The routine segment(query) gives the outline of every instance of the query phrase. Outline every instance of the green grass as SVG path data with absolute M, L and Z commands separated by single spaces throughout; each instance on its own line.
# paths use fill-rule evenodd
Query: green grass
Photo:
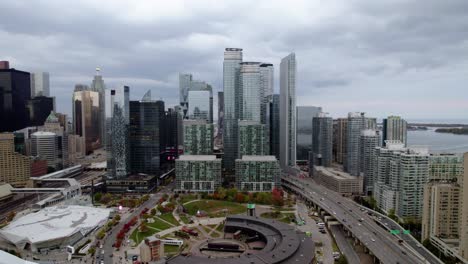
M 202 226 L 202 227 L 208 235 L 212 230 L 211 228 L 210 230 L 210 228 L 206 226 Z
M 294 219 L 294 213 L 285 213 L 282 215 L 285 217 L 279 220 L 280 221 L 288 224 L 292 222 L 292 219 Z
M 164 254 L 167 255 L 174 255 L 178 253 L 179 251 L 179 246 L 169 245 L 164 245 Z
M 138 244 L 147 237 L 148 237 L 155 234 L 155 233 L 159 232 L 159 231 L 155 229 L 159 229 L 161 231 L 173 227 L 168 224 L 158 219 L 155 219 L 154 223 L 147 223 L 148 230 L 145 232 L 139 232 L 139 228 L 136 228 L 130 236 L 131 239 L 137 244 Z
M 178 221 L 176 220 L 172 214 L 172 212 L 170 213 L 166 213 L 159 216 L 162 219 L 170 223 L 171 223 L 175 226 L 176 226 L 180 225 Z
M 181 195 L 179 199 L 179 203 L 183 205 L 184 204 L 187 202 L 194 200 L 196 200 L 198 196 L 195 194 L 187 194 L 185 195 Z
M 216 232 L 212 232 L 210 236 L 214 238 L 219 238 L 220 236 L 220 234 Z
M 148 223 L 147 225 L 151 227 L 157 228 L 158 229 L 163 230 L 173 227 L 171 226 L 165 222 L 162 221 L 156 218 L 154 219 L 154 223 Z
M 186 224 L 189 224 L 190 220 L 189 219 L 185 214 L 181 214 L 180 216 L 179 214 L 180 219 Z
M 284 217 L 283 213 L 282 215 L 281 213 L 277 214 L 274 212 L 264 212 L 266 213 L 262 213 L 260 216 L 264 218 L 271 219 L 280 219 Z
M 215 229 L 220 232 L 224 232 L 224 224 L 220 223 L 222 224 L 219 224 L 217 228 Z
M 201 200 L 185 205 L 185 207 L 190 215 L 195 215 L 198 209 L 206 212 L 210 217 L 221 217 L 226 215 L 226 213 L 222 210 L 226 209 L 228 210 L 227 214 L 237 214 L 244 213 L 246 210 L 246 206 L 238 203 L 224 201 L 214 200 Z

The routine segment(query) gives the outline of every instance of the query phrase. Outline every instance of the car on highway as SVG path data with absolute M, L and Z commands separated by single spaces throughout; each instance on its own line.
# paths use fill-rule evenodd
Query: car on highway
M 373 238 L 371 238 L 372 243 L 373 242 L 375 242 L 377 241 Z

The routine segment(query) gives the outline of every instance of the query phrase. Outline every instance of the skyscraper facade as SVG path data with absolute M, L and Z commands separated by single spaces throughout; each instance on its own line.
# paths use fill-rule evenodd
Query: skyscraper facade
M 207 109 L 207 119 L 209 123 L 213 123 L 213 89 L 211 85 L 203 81 L 195 80 L 193 79 L 192 74 L 187 74 L 179 73 L 179 94 L 180 106 L 182 107 L 183 115 L 183 119 L 194 119 L 189 116 L 190 109 L 200 108 L 201 107 L 199 99 L 192 99 L 197 105 L 190 107 L 190 92 L 208 92 L 208 96 L 206 96 L 206 100 L 209 102 L 202 107 Z M 196 96 L 196 94 L 200 97 L 201 93 L 197 93 L 193 93 L 192 97 Z M 203 99 L 203 103 L 205 102 Z
M 346 159 L 346 150 L 347 144 L 346 140 L 347 136 L 347 127 L 348 119 L 346 118 L 339 118 L 335 120 L 334 133 L 333 146 L 334 144 L 334 153 L 335 157 L 334 159 L 337 163 L 342 164 L 343 164 Z
M 175 161 L 176 187 L 175 187 L 177 191 L 186 192 L 186 191 L 193 192 L 214 192 L 217 188 L 221 186 L 222 181 L 221 172 L 221 160 L 217 159 L 215 155 L 182 155 Z
M 33 133 L 31 137 L 32 141 L 31 142 L 32 156 L 37 156 L 42 159 L 47 161 L 47 166 L 52 168 L 56 170 L 59 170 L 63 168 L 62 157 L 59 147 L 61 147 L 61 143 L 59 137 L 55 133 L 43 131 L 39 131 L 34 133 Z
M 99 119 L 98 123 L 99 129 L 100 138 L 103 145 L 105 144 L 106 140 L 106 136 L 105 119 L 106 121 L 105 112 L 105 91 L 106 87 L 100 71 L 100 68 L 96 68 L 96 73 L 91 84 L 90 89 L 95 92 L 99 93 Z
M 28 117 L 28 126 L 39 126 L 43 125 L 45 121 L 52 111 L 54 111 L 54 98 L 50 97 L 42 96 L 37 96 L 28 100 L 26 105 Z
M 0 133 L 0 182 L 7 183 L 12 185 L 16 187 L 24 187 L 26 184 L 30 176 L 30 170 L 31 162 L 30 158 L 14 151 L 14 135 L 11 133 Z
M 205 120 L 184 120 L 183 124 L 184 142 L 183 140 L 184 148 L 184 155 L 211 155 L 213 152 L 213 143 L 214 125 L 211 123 L 209 123 Z
M 240 70 L 240 77 L 239 110 L 239 119 L 242 120 L 261 122 L 261 105 L 262 101 L 261 94 L 261 86 L 260 63 L 258 62 L 242 62 Z
M 115 89 L 109 89 L 105 91 L 105 107 L 106 125 L 105 125 L 107 137 L 106 138 L 107 163 L 108 178 L 123 178 L 130 174 L 130 150 L 129 133 L 128 131 L 130 119 L 129 86 L 121 86 Z
M 371 194 L 373 190 L 375 181 L 374 176 L 375 176 L 374 171 L 375 168 L 373 163 L 374 157 L 375 148 L 379 146 L 379 136 L 376 131 L 371 129 L 361 131 L 360 144 L 360 168 L 361 174 L 364 178 L 364 194 Z
M 30 80 L 30 73 L 13 69 L 0 69 L 0 132 L 11 132 L 28 127 L 28 119 L 26 106 L 27 102 L 30 98 L 31 93 Z
M 75 134 L 84 137 L 85 143 L 86 155 L 101 147 L 102 143 L 101 135 L 100 131 L 101 127 L 100 100 L 100 96 L 98 92 L 92 91 L 86 86 L 82 85 L 76 85 L 73 95 L 72 109 L 73 111 L 73 125 Z
M 218 135 L 221 139 L 223 134 L 224 128 L 224 94 L 221 90 L 221 92 L 218 92 L 218 119 L 217 123 L 218 127 Z
M 315 117 L 313 117 L 313 121 L 312 146 L 312 160 L 314 165 L 327 167 L 331 166 L 332 160 L 332 151 L 333 129 L 333 119 L 322 112 Z
M 227 171 L 231 171 L 235 169 L 235 161 L 238 156 L 237 152 L 238 148 L 237 139 L 238 141 L 237 126 L 237 122 L 239 118 L 239 106 L 240 104 L 239 99 L 240 89 L 239 78 L 242 59 L 242 49 L 236 48 L 226 48 L 224 53 L 223 72 L 223 84 L 225 119 L 225 127 L 223 135 L 224 153 L 223 166 Z
M 239 159 L 236 160 L 236 186 L 238 190 L 253 192 L 271 192 L 275 188 L 280 187 L 280 176 L 281 170 L 277 159 L 273 156 L 260 156 L 256 155 L 252 156 L 246 155 Z
M 384 119 L 383 120 L 383 143 L 384 145 L 386 140 L 398 140 L 405 144 L 406 147 L 407 143 L 407 123 L 405 120 L 398 116 L 389 116 L 388 118 Z
M 212 123 L 211 120 L 212 112 L 211 114 L 212 109 L 210 109 L 210 92 L 201 90 L 202 91 L 188 91 L 188 109 L 187 118 L 192 120 L 196 119 L 205 120 L 208 122 Z
M 38 131 L 51 132 L 57 136 L 58 140 L 58 145 L 59 157 L 61 161 L 60 168 L 68 168 L 70 160 L 69 159 L 70 154 L 69 145 L 69 140 L 70 140 L 68 132 L 65 129 L 60 122 L 59 116 L 60 115 L 54 112 L 51 112 L 42 126 L 38 127 Z M 76 154 L 75 152 L 71 154 Z
M 129 101 L 130 119 L 129 125 L 130 155 L 131 173 L 144 173 L 152 175 L 156 175 L 159 173 L 160 165 L 160 112 L 159 114 L 160 109 L 155 101 L 147 100 L 143 101 Z
M 296 156 L 298 160 L 308 160 L 309 152 L 312 151 L 313 125 L 312 119 L 317 116 L 322 112 L 322 108 L 313 106 L 296 106 L 297 113 L 296 111 L 297 142 L 296 147 L 297 151 Z
M 273 64 L 267 63 L 261 63 L 259 68 L 260 74 L 260 89 L 261 107 L 260 112 L 261 110 L 261 120 L 262 124 L 267 124 L 267 116 L 268 116 L 267 112 L 269 100 L 270 96 L 274 93 L 274 69 Z
M 268 155 L 269 151 L 269 147 L 267 130 L 265 125 L 259 122 L 251 121 L 239 121 L 238 126 L 239 135 L 238 144 L 238 153 L 240 157 L 247 155 Z
M 296 166 L 296 71 L 296 61 L 295 54 L 292 53 L 281 60 L 280 69 L 280 163 L 281 167 Z
M 280 98 L 279 94 L 274 94 L 268 97 L 268 107 L 267 111 L 268 115 L 267 120 L 268 121 L 267 125 L 269 134 L 270 150 L 270 155 L 274 155 L 278 161 L 280 158 L 280 119 Z
M 360 170 L 360 141 L 361 131 L 368 129 L 376 129 L 376 118 L 367 118 L 364 113 L 355 112 L 357 113 L 348 113 L 347 132 L 346 136 L 347 150 L 347 156 L 345 161 L 344 166 L 345 171 L 354 176 L 359 176 Z
M 30 74 L 31 90 L 31 98 L 33 98 L 37 96 L 44 96 L 49 97 L 50 95 L 50 88 L 49 73 L 47 72 L 36 72 Z

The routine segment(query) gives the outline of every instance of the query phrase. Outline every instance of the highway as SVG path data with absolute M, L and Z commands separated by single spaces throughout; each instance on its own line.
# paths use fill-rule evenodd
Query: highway
M 397 238 L 382 228 L 367 214 L 361 211 L 359 206 L 352 201 L 343 197 L 339 194 L 329 190 L 322 186 L 317 184 L 310 179 L 303 179 L 293 176 L 287 176 L 282 178 L 284 187 L 288 188 L 306 198 L 326 211 L 351 232 L 363 244 L 384 264 L 423 263 L 431 263 L 405 245 L 400 245 Z

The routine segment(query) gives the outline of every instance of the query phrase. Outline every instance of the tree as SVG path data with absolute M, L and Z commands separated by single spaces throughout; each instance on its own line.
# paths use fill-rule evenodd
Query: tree
M 241 193 L 236 193 L 235 200 L 235 201 L 239 203 L 243 203 L 245 200 L 245 198 L 243 194 Z
M 8 213 L 6 220 L 9 222 L 11 222 L 14 218 L 16 216 L 16 212 L 12 211 Z
M 226 189 L 225 189 L 221 187 L 219 187 L 216 192 L 218 197 L 220 200 L 224 200 L 226 198 L 227 194 Z
M 89 247 L 88 254 L 90 254 L 92 257 L 94 255 L 96 251 L 95 247 L 91 247 L 90 249 Z
M 340 255 L 340 256 L 337 261 L 338 264 L 347 264 L 348 262 L 345 256 L 344 255 Z
M 237 191 L 237 189 L 235 188 L 231 188 L 227 190 L 226 189 L 227 200 L 230 201 L 234 201 L 236 197 Z
M 100 203 L 107 204 L 112 200 L 112 195 L 109 193 L 107 193 L 103 195 L 100 200 L 102 202 Z
M 275 188 L 272 192 L 272 201 L 273 205 L 278 206 L 283 206 L 284 204 L 283 194 L 282 190 Z
M 100 202 L 100 201 L 102 197 L 102 193 L 98 192 L 94 194 L 94 201 L 96 202 Z
M 142 222 L 139 228 L 140 232 L 144 232 L 143 233 L 148 231 L 148 226 L 147 228 L 146 222 Z
M 395 214 L 395 209 L 393 208 L 389 210 L 388 217 L 395 221 L 398 221 L 398 218 Z
M 150 213 L 153 217 L 156 213 L 156 210 L 157 209 L 153 208 L 150 210 Z
M 118 214 L 117 213 L 114 217 L 114 220 L 118 222 L 119 221 L 121 220 L 121 216 Z

